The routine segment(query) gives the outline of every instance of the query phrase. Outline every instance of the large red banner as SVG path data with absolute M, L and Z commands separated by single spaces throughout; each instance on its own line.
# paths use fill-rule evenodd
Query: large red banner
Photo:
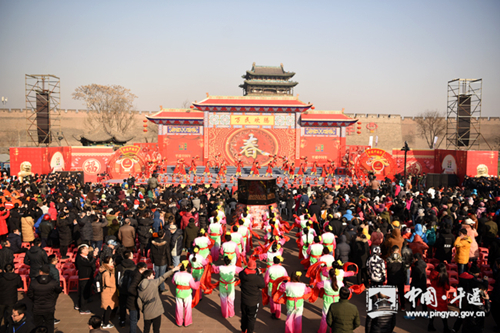
M 261 166 L 267 165 L 271 160 L 273 155 L 286 156 L 292 161 L 296 159 L 295 152 L 295 129 L 273 129 L 251 128 L 234 129 L 232 128 L 208 128 L 208 143 L 208 160 L 214 160 L 216 155 L 220 153 L 222 157 L 231 164 L 235 165 L 235 156 L 240 156 L 244 164 L 248 166 L 253 164 L 254 160 L 259 162 Z
M 466 175 L 471 177 L 488 176 L 498 176 L 498 151 L 467 151 L 467 162 Z
M 434 150 L 410 150 L 407 154 L 407 160 L 406 165 L 407 173 L 414 175 L 431 173 L 435 173 L 435 169 L 434 165 L 435 161 Z M 392 149 L 392 156 L 396 163 L 396 173 L 403 174 L 404 170 L 404 152 L 399 149 Z

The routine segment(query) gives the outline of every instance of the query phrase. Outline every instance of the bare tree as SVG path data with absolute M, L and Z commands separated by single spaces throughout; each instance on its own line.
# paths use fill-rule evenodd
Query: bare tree
M 181 108 L 188 109 L 189 109 L 192 103 L 188 101 L 190 100 L 187 99 L 182 103 Z
M 138 97 L 131 93 L 130 90 L 118 85 L 112 85 L 108 86 L 104 85 L 93 84 L 78 87 L 72 95 L 73 99 L 85 102 L 88 110 L 90 111 L 86 119 L 86 124 L 90 130 L 102 127 L 106 133 L 112 135 L 113 133 L 126 134 L 132 125 L 134 120 L 133 109 L 133 105 L 134 99 Z
M 444 117 L 444 114 L 436 110 L 431 111 L 427 110 L 425 112 L 418 114 L 414 121 L 417 123 L 417 128 L 418 134 L 425 138 L 426 141 L 429 148 L 432 149 L 434 145 L 434 137 L 441 137 L 444 135 L 446 128 L 446 121 Z

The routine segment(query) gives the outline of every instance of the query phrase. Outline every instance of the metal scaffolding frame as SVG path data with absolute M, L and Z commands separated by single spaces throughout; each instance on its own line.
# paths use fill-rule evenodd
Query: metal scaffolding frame
M 465 150 L 480 149 L 480 137 L 482 137 L 480 127 L 480 123 L 482 100 L 482 79 L 462 79 L 458 78 L 448 82 L 447 106 L 446 129 L 446 149 Z M 459 109 L 462 109 L 461 113 Z
M 49 146 L 52 139 L 60 145 L 63 139 L 67 146 L 68 143 L 61 129 L 60 90 L 60 78 L 54 75 L 46 74 L 43 75 L 25 74 L 25 94 L 26 116 L 26 141 L 27 146 L 34 146 L 38 147 L 42 145 Z M 48 132 L 40 128 L 37 123 L 37 93 L 44 93 L 48 94 L 48 108 L 50 120 Z M 39 131 L 49 139 L 47 143 L 40 143 L 38 135 Z

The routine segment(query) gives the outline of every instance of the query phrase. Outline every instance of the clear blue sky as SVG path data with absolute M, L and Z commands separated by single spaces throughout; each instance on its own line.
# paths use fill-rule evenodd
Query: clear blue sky
M 303 102 L 313 102 L 317 110 L 337 110 L 344 108 L 347 113 L 389 113 L 410 116 L 426 110 L 446 111 L 447 81 L 456 78 L 483 78 L 483 116 L 500 116 L 500 1 L 289 1 L 70 1 L 64 0 L 24 1 L 0 0 L 0 96 L 8 97 L 8 108 L 24 107 L 24 74 L 52 74 L 61 77 L 62 108 L 84 108 L 82 102 L 71 100 L 71 93 L 79 86 L 93 83 L 123 85 L 137 95 L 136 106 L 138 110 L 159 110 L 159 106 L 180 108 L 184 101 L 203 100 L 207 91 L 212 95 L 242 95 L 241 76 L 255 62 L 259 65 L 284 65 L 286 71 L 294 71 L 299 84 L 295 89 Z

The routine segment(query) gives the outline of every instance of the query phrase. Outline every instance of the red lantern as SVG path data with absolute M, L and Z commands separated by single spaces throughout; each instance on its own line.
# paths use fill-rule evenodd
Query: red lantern
M 144 119 L 143 122 L 146 123 L 147 121 L 147 119 Z
M 358 136 L 360 133 L 361 135 L 361 131 L 357 131 Z
M 145 127 L 145 128 L 149 126 L 146 124 L 144 124 L 143 127 Z
M 359 120 L 357 123 L 358 124 L 362 124 Z
M 149 131 L 146 129 L 144 129 L 143 132 L 145 132 L 145 133 Z

